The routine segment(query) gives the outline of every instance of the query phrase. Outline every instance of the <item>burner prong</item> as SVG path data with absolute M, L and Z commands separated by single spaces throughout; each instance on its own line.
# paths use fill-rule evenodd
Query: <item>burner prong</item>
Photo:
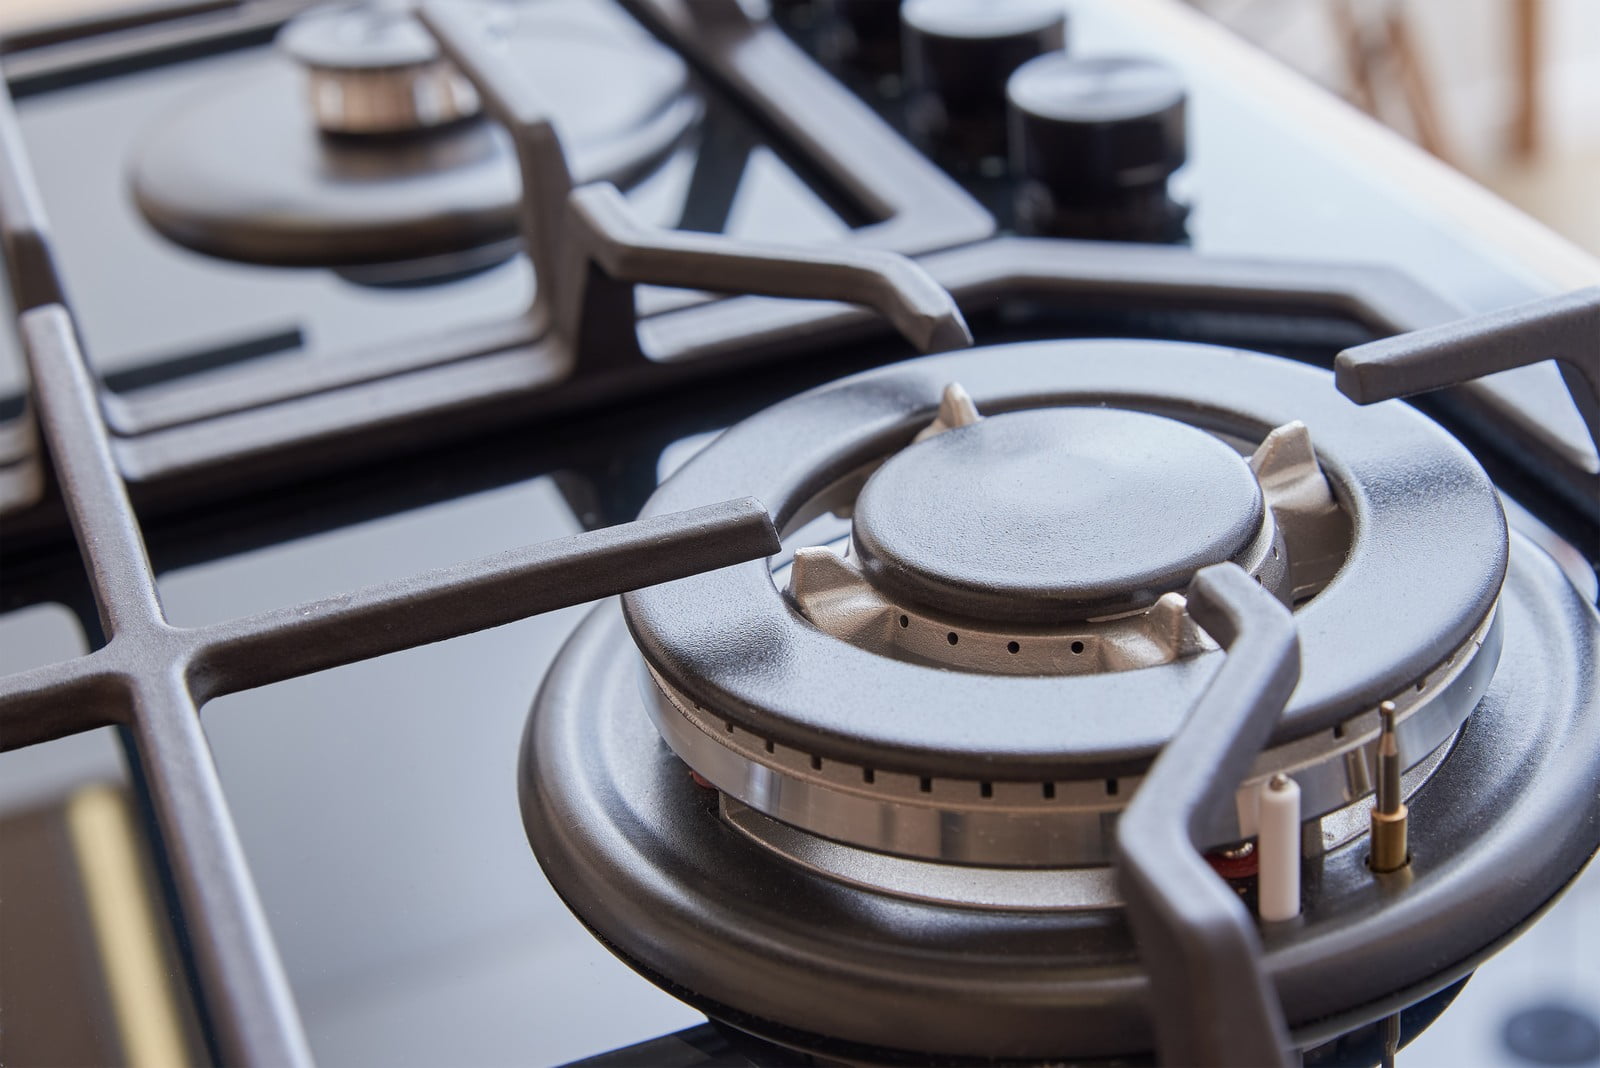
M 794 553 L 789 576 L 788 589 L 790 596 L 804 605 L 810 598 L 842 590 L 860 587 L 864 582 L 859 570 L 837 553 L 826 547 L 815 546 L 797 548 Z
M 1309 498 L 1307 504 L 1323 505 L 1333 503 L 1331 491 L 1316 455 L 1309 430 L 1304 422 L 1295 420 L 1273 428 L 1250 456 L 1249 465 L 1266 492 L 1282 497 Z
M 1206 640 L 1200 628 L 1188 613 L 1186 599 L 1182 594 L 1172 591 L 1162 595 L 1146 614 L 1151 636 L 1166 647 L 1174 659 L 1189 656 L 1206 648 Z
M 915 436 L 914 442 L 920 442 L 949 430 L 977 423 L 983 418 L 970 395 L 959 382 L 951 382 L 943 390 L 936 418 Z
M 1281 530 L 1289 560 L 1292 589 L 1296 598 L 1321 589 L 1343 563 L 1343 549 L 1349 528 L 1316 453 L 1309 429 L 1303 421 L 1295 420 L 1275 427 L 1257 447 L 1247 462 L 1261 488 L 1265 503 L 1272 511 Z
M 1375 802 L 1371 817 L 1371 850 L 1370 867 L 1376 872 L 1385 873 L 1399 870 L 1409 862 L 1408 834 L 1408 810 L 1402 798 L 1400 756 L 1396 737 L 1395 706 L 1392 701 L 1384 701 L 1379 708 L 1382 724 L 1377 753 L 1378 778 Z

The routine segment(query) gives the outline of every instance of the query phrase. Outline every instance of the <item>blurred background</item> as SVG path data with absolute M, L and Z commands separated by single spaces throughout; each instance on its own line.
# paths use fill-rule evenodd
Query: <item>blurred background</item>
M 1464 172 L 1587 249 L 1600 254 L 1600 3 L 1590 0 L 1193 0 L 1194 5 L 1289 65 Z

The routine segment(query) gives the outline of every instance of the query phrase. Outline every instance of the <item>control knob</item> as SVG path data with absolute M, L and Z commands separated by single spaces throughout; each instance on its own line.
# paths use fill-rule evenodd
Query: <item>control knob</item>
M 1018 67 L 1037 56 L 1066 48 L 1066 16 L 1060 0 L 906 0 L 900 11 L 908 126 L 923 147 L 957 163 L 976 163 L 988 157 L 1005 156 L 1006 87 L 1008 78 Z
M 1006 86 L 1011 167 L 1016 180 L 1016 223 L 1022 232 L 1097 239 L 1172 241 L 1182 239 L 1187 209 L 1170 198 L 1166 179 L 1186 161 L 1186 91 L 1174 69 L 1152 59 L 1127 57 L 1074 58 L 1055 53 L 1028 61 L 1012 74 Z

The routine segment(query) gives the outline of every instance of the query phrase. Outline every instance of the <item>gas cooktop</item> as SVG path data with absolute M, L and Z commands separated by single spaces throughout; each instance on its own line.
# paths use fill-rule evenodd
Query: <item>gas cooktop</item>
M 1412 1045 L 1417 1061 L 1600 1062 L 1600 995 L 1579 874 L 1599 844 L 1600 266 L 1166 0 L 810 0 L 460 0 L 168 3 L 7 41 L 0 112 L 0 222 L 14 329 L 0 334 L 0 519 L 6 532 L 0 655 L 0 880 L 7 1063 L 1041 1063 L 1375 1064 Z

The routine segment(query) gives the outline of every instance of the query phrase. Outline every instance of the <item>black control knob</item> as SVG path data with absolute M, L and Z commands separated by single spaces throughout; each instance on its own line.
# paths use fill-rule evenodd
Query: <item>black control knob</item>
M 869 77 L 898 76 L 901 70 L 899 0 L 821 0 L 819 46 L 825 60 L 839 69 Z
M 1024 232 L 1101 239 L 1169 241 L 1181 239 L 1187 209 L 1170 198 L 1166 181 L 1186 160 L 1186 92 L 1174 69 L 1151 59 L 1124 57 L 1075 59 L 1062 55 L 1041 56 L 1016 69 L 1007 85 L 1011 169 L 1016 179 L 1017 227 Z
M 1063 51 L 1066 41 L 1066 17 L 1060 0 L 906 0 L 900 11 L 904 73 L 910 130 L 922 146 L 955 162 L 973 162 L 1005 154 L 1006 85 L 1011 74 L 1024 63 L 1043 54 Z

